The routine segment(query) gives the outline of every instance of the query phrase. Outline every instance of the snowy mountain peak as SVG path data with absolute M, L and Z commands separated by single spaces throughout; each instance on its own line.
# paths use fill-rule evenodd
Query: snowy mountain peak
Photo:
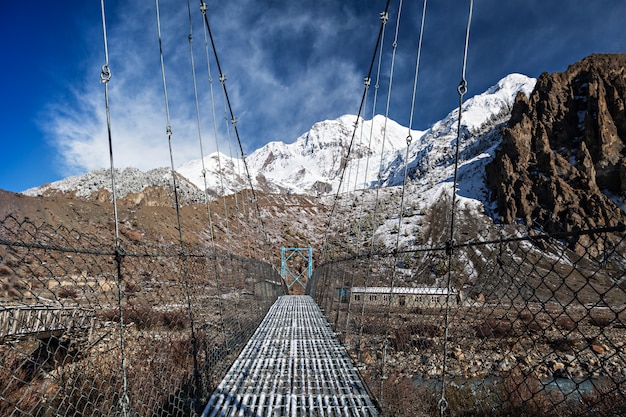
M 523 92 L 528 96 L 533 89 L 536 82 L 536 79 L 518 73 L 514 73 L 508 75 L 500 80 L 499 82 L 487 90 L 484 95 L 494 94 L 503 91 L 505 95 L 509 96 L 517 94 L 517 92 Z
M 500 143 L 499 127 L 509 120 L 515 98 L 519 92 L 530 95 L 537 80 L 520 74 L 512 74 L 502 79 L 484 93 L 468 99 L 463 103 L 461 117 L 461 131 L 459 147 L 461 163 L 481 157 L 485 161 L 492 157 L 496 146 Z M 451 175 L 451 168 L 454 160 L 459 116 L 459 110 L 455 109 L 425 132 L 419 141 L 414 141 L 410 147 L 408 161 L 399 161 L 388 169 L 386 185 L 398 185 L 402 180 L 403 168 L 406 163 L 410 178 L 426 181 L 429 185 L 448 179 Z
M 234 193 L 251 185 L 265 192 L 319 195 L 337 192 L 343 172 L 346 167 L 342 187 L 346 190 L 357 188 L 371 188 L 381 181 L 382 185 L 391 186 L 399 184 L 405 167 L 413 180 L 429 176 L 429 182 L 439 181 L 447 175 L 447 170 L 453 159 L 453 146 L 457 137 L 458 109 L 455 109 L 425 132 L 409 129 L 381 115 L 376 115 L 369 121 L 352 115 L 345 115 L 333 120 L 327 120 L 316 123 L 292 143 L 269 142 L 246 157 L 247 169 L 241 159 L 218 153 L 207 155 L 201 160 L 192 160 L 180 166 L 176 171 L 201 190 L 206 188 L 211 196 L 218 197 Z M 496 144 L 499 136 L 489 133 L 508 120 L 516 95 L 520 92 L 530 95 L 536 80 L 520 74 L 510 74 L 484 92 L 465 101 L 462 110 L 461 158 L 468 160 L 476 157 Z M 47 189 L 76 189 L 79 196 L 99 188 L 110 189 L 109 181 L 94 179 L 103 175 L 91 173 L 78 178 L 74 177 L 26 192 L 31 195 L 43 192 Z M 168 171 L 150 171 L 151 175 L 125 170 L 122 178 L 133 176 L 137 179 L 125 188 L 133 191 L 144 183 L 161 184 Z M 407 154 L 407 138 L 410 134 L 412 141 Z
M 474 133 L 487 127 L 496 119 L 508 118 L 517 93 L 521 92 L 529 96 L 535 85 L 536 79 L 520 74 L 511 74 L 502 79 L 483 93 L 470 98 L 463 103 L 462 110 L 462 124 L 469 132 Z M 434 124 L 430 131 L 434 133 L 437 132 L 441 135 L 447 135 L 454 129 L 455 133 L 458 120 L 458 109 L 454 109 L 447 117 Z

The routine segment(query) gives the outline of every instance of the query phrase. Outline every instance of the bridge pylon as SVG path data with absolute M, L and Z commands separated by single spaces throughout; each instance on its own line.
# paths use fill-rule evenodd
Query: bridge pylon
M 290 294 L 303 294 L 308 280 L 312 275 L 312 248 L 295 248 L 281 247 L 281 276 Z M 296 284 L 300 284 L 293 289 Z

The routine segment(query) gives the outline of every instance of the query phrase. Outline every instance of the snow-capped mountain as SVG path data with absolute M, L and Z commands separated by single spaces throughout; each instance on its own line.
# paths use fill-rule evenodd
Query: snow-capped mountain
M 409 176 L 415 180 L 427 176 L 430 183 L 443 180 L 451 174 L 448 168 L 454 159 L 454 146 L 457 134 L 458 108 L 425 132 L 408 129 L 391 120 L 379 115 L 370 120 L 360 119 L 355 129 L 356 116 L 350 115 L 317 123 L 307 132 L 290 144 L 282 142 L 271 142 L 250 154 L 246 160 L 253 186 L 272 192 L 285 192 L 301 194 L 324 194 L 336 192 L 341 180 L 341 169 L 346 166 L 342 187 L 346 190 L 375 187 L 380 173 L 381 185 L 391 186 L 400 184 L 407 163 Z M 487 152 L 497 144 L 499 137 L 494 129 L 507 121 L 516 95 L 521 92 L 527 95 L 532 91 L 536 80 L 520 74 L 511 74 L 483 93 L 468 100 L 463 104 L 462 115 L 460 153 L 462 160 L 488 156 Z M 212 154 L 201 160 L 191 161 L 181 166 L 177 171 L 199 187 L 204 188 L 203 169 L 206 174 L 208 188 L 216 195 L 229 194 L 249 185 L 247 181 L 243 161 L 220 154 Z M 407 139 L 410 134 L 411 140 L 407 156 Z
M 512 106 L 518 93 L 522 93 L 529 97 L 537 80 L 520 74 L 511 74 L 501 80 L 485 92 L 466 100 L 462 106 L 461 121 L 461 139 L 459 143 L 459 162 L 461 166 L 475 160 L 482 160 L 482 166 L 493 156 L 494 149 L 500 142 L 499 127 L 509 119 Z M 397 185 L 401 183 L 404 170 L 404 163 L 407 163 L 409 178 L 417 180 L 426 180 L 430 183 L 440 182 L 450 177 L 453 173 L 453 164 L 455 157 L 459 110 L 455 109 L 442 120 L 437 122 L 418 139 L 413 141 L 408 150 L 408 159 L 403 163 L 393 167 L 388 167 L 385 185 Z
M 271 142 L 250 154 L 246 159 L 253 186 L 272 192 L 284 192 L 302 194 L 323 194 L 336 191 L 339 185 L 341 172 L 347 161 L 348 149 L 350 149 L 348 172 L 359 172 L 358 187 L 367 188 L 375 182 L 381 162 L 383 167 L 388 167 L 401 149 L 406 148 L 406 138 L 409 133 L 409 129 L 379 115 L 368 121 L 360 119 L 355 132 L 356 116 L 347 115 L 334 120 L 329 120 L 317 123 L 307 132 L 290 144 L 282 142 Z M 207 186 L 212 192 L 218 195 L 229 194 L 249 185 L 246 178 L 245 167 L 242 160 L 215 153 L 200 160 L 194 160 L 182 165 L 176 170 L 200 188 L 204 188 L 205 181 L 202 172 L 206 172 Z M 412 137 L 419 137 L 424 133 L 420 131 L 411 131 Z
M 357 119 L 355 115 L 347 115 L 334 120 L 328 120 L 317 123 L 292 143 L 271 142 L 249 154 L 245 161 L 219 153 L 208 155 L 202 160 L 192 160 L 180 166 L 176 171 L 190 182 L 180 181 L 179 187 L 188 191 L 190 201 L 203 201 L 204 195 L 199 190 L 189 191 L 192 183 L 201 190 L 206 189 L 210 196 L 217 197 L 232 194 L 250 186 L 250 180 L 254 187 L 267 192 L 313 195 L 322 195 L 336 193 L 341 183 L 342 190 L 373 188 L 380 181 L 380 186 L 393 186 L 401 183 L 405 167 L 411 179 L 429 185 L 444 181 L 452 175 L 458 117 L 458 108 L 426 131 L 409 130 L 396 122 L 379 115 L 370 120 Z M 484 93 L 469 99 L 463 104 L 462 115 L 460 153 L 462 162 L 485 160 L 479 164 L 482 168 L 501 139 L 497 128 L 508 120 L 515 97 L 519 92 L 529 94 L 537 80 L 518 74 L 513 74 L 504 78 Z M 75 191 L 77 196 L 87 196 L 99 189 L 110 190 L 109 170 L 97 170 L 82 176 L 72 177 L 23 192 L 28 195 L 38 195 L 56 190 L 63 192 Z M 141 191 L 145 187 L 155 185 L 169 186 L 170 169 L 161 168 L 144 173 L 135 169 L 129 168 L 118 172 L 117 184 L 120 196 Z M 468 166 L 459 171 L 474 180 L 474 174 L 468 174 Z M 473 171 L 479 166 L 474 164 Z M 411 140 L 407 149 L 409 136 Z

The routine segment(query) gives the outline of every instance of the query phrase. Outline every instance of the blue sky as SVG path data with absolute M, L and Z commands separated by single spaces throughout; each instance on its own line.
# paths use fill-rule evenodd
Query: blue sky
M 225 2 L 208 1 L 209 17 L 245 151 L 250 152 L 271 140 L 292 142 L 315 122 L 356 113 L 385 1 L 288 0 L 241 0 Z M 108 165 L 103 88 L 99 78 L 104 58 L 99 0 L 68 0 L 53 5 L 28 2 L 1 2 L 0 7 L 0 116 L 3 150 L 0 154 L 0 188 L 15 192 Z M 591 53 L 626 53 L 626 3 L 622 0 L 573 1 L 527 0 L 475 0 L 467 68 L 468 96 L 480 93 L 509 73 L 517 72 L 536 77 L 543 72 L 560 71 Z M 117 167 L 134 166 L 144 170 L 169 164 L 165 110 L 161 78 L 155 7 L 153 0 L 105 1 L 112 77 L 110 84 L 114 155 Z M 459 103 L 456 88 L 460 79 L 464 36 L 469 2 L 456 0 L 428 1 L 414 129 L 424 129 L 447 114 Z M 160 0 L 163 47 L 173 134 L 175 166 L 200 157 L 190 62 L 187 1 Z M 191 1 L 193 44 L 200 104 L 202 137 L 205 154 L 218 149 L 229 154 L 229 148 L 217 68 L 211 67 L 218 127 L 214 129 L 202 23 L 197 1 Z M 389 116 L 407 126 L 422 1 L 403 3 Z M 388 74 L 398 1 L 392 0 L 382 70 Z M 381 80 L 378 113 L 384 113 L 388 75 Z M 365 112 L 368 119 L 372 114 L 371 102 Z

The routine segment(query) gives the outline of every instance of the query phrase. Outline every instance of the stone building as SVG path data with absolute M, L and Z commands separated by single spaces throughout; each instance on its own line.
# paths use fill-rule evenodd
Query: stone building
M 458 291 L 451 289 L 448 297 L 448 288 L 431 287 L 351 287 L 349 294 L 352 303 L 363 303 L 373 305 L 388 305 L 391 297 L 391 306 L 396 307 L 444 307 L 447 299 L 450 306 L 454 306 L 458 305 Z

